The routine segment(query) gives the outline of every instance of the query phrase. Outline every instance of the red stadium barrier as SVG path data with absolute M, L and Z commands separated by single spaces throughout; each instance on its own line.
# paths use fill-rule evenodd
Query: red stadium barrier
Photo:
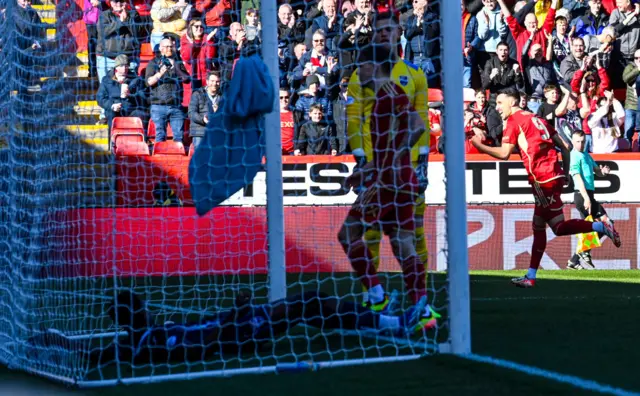
M 116 274 L 123 276 L 160 275 L 231 274 L 265 273 L 267 269 L 266 245 L 267 241 L 266 209 L 262 207 L 248 208 L 229 207 L 216 209 L 205 217 L 198 217 L 193 208 L 87 209 L 64 212 L 65 222 L 69 227 L 64 231 L 63 251 L 68 264 L 64 270 L 64 275 L 109 276 Z M 526 269 L 528 264 L 532 236 L 531 225 L 532 205 L 486 205 L 469 207 L 469 257 L 471 270 Z M 285 222 L 287 271 L 291 273 L 350 272 L 350 267 L 335 236 L 349 208 L 342 207 L 285 207 Z M 623 246 L 618 250 L 607 240 L 601 248 L 592 251 L 597 268 L 637 269 L 640 252 L 637 239 L 640 228 L 640 204 L 610 204 L 607 208 L 623 238 Z M 430 253 L 429 270 L 444 270 L 446 261 L 443 254 L 438 254 L 444 247 L 444 206 L 430 206 L 425 217 L 425 232 Z M 547 270 L 564 268 L 573 251 L 575 237 L 554 237 L 551 233 L 542 265 Z M 386 240 L 383 241 L 381 271 L 399 271 Z M 568 217 L 577 217 L 577 213 L 566 205 L 564 214 Z

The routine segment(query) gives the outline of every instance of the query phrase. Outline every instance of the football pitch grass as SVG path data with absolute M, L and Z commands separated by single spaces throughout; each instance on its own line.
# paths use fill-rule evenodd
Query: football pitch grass
M 640 392 L 640 377 L 637 373 L 640 359 L 640 347 L 637 341 L 640 330 L 640 272 L 635 270 L 621 271 L 541 271 L 536 288 L 518 289 L 509 284 L 509 277 L 521 275 L 522 271 L 493 271 L 471 272 L 472 349 L 474 353 L 538 368 L 563 375 L 568 375 L 635 392 Z M 463 394 L 467 395 L 504 394 L 582 394 L 591 393 L 566 384 L 508 369 L 446 355 L 434 355 L 415 361 L 324 369 L 314 373 L 248 375 L 217 379 L 205 379 L 71 391 L 84 395 L 161 395 L 250 394 L 286 396 L 291 395 L 348 395 Z M 0 371 L 0 384 L 15 386 L 39 395 L 67 393 L 66 388 L 32 376 L 7 370 L 4 366 Z M 343 282 L 334 282 L 330 285 L 322 283 L 322 290 L 348 294 L 354 289 Z M 444 274 L 432 274 L 436 288 L 444 284 Z M 300 291 L 298 285 L 289 289 L 290 295 Z M 446 298 L 446 293 L 442 290 L 437 299 Z M 3 385 L 0 385 L 0 395 L 21 393 L 3 393 Z

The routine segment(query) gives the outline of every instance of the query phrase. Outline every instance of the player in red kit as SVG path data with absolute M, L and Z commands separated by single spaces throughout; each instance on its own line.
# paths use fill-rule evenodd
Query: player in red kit
M 519 108 L 519 94 L 515 93 L 501 93 L 496 100 L 496 108 L 505 123 L 501 147 L 490 147 L 483 144 L 479 138 L 473 137 L 471 142 L 480 152 L 488 154 L 498 159 L 507 160 L 517 145 L 532 187 L 535 200 L 535 207 L 533 221 L 533 244 L 529 270 L 525 276 L 511 280 L 516 286 L 526 288 L 535 286 L 536 273 L 546 247 L 546 224 L 550 226 L 554 233 L 559 236 L 586 233 L 596 231 L 609 236 L 617 247 L 621 244 L 619 234 L 608 224 L 601 222 L 591 222 L 575 219 L 565 220 L 561 195 L 565 183 L 569 183 L 570 155 L 570 147 L 545 121 L 530 113 Z M 563 161 L 563 167 L 560 166 L 557 155 L 556 146 L 561 150 Z
M 361 84 L 376 94 L 370 118 L 373 159 L 346 179 L 347 187 L 364 185 L 367 189 L 360 194 L 348 214 L 338 235 L 339 240 L 355 271 L 368 291 L 369 301 L 374 304 L 384 301 L 385 294 L 377 274 L 372 255 L 363 238 L 366 226 L 379 226 L 390 239 L 393 252 L 402 269 L 407 292 L 415 304 L 426 298 L 425 266 L 415 250 L 415 233 L 414 206 L 420 193 L 420 188 L 411 160 L 411 149 L 425 131 L 425 124 L 413 107 L 410 100 L 401 87 L 392 81 L 389 50 L 371 46 L 362 50 L 358 63 Z M 415 328 L 415 332 L 434 327 L 437 323 L 438 314 L 426 305 L 424 314 Z

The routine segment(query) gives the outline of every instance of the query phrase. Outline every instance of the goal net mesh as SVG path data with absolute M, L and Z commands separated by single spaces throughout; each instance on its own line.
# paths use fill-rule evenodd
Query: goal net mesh
M 178 48 L 188 44 L 186 38 L 174 42 L 175 69 L 181 63 L 193 82 L 173 85 L 181 100 L 172 105 L 186 122 L 164 121 L 173 128 L 180 123 L 185 131 L 181 147 L 177 143 L 180 133 L 173 129 L 164 144 L 157 124 L 159 103 L 147 69 L 163 57 L 148 48 L 160 43 L 155 11 L 143 2 L 103 4 L 101 15 L 90 24 L 83 1 L 34 4 L 10 0 L 0 5 L 0 221 L 0 360 L 9 366 L 70 383 L 111 384 L 181 376 L 186 377 L 308 367 L 303 362 L 338 364 L 372 358 L 403 358 L 437 352 L 439 344 L 448 340 L 447 284 L 445 174 L 443 158 L 436 153 L 437 132 L 424 145 L 431 153 L 424 219 L 418 219 L 428 250 L 428 302 L 442 316 L 437 328 L 418 335 L 398 336 L 366 330 L 324 329 L 301 325 L 274 334 L 270 340 L 242 353 L 214 353 L 201 360 L 187 362 L 175 356 L 169 361 L 138 362 L 121 356 L 97 363 L 77 349 L 97 353 L 127 342 L 129 335 L 106 312 L 118 292 L 133 291 L 142 299 L 154 325 L 197 323 L 232 306 L 239 292 L 251 292 L 253 305 L 268 304 L 270 281 L 267 203 L 268 176 L 263 168 L 254 180 L 206 215 L 197 216 L 191 196 L 188 169 L 197 138 L 194 118 L 187 106 L 199 91 L 207 102 L 207 71 L 217 70 L 224 88 L 235 59 L 227 50 L 237 44 L 235 27 L 221 26 L 210 36 L 216 50 L 201 59 Z M 287 296 L 316 290 L 360 305 L 367 299 L 336 236 L 358 194 L 341 186 L 356 165 L 349 146 L 346 108 L 352 99 L 346 91 L 356 67 L 357 49 L 375 38 L 371 15 L 389 6 L 365 0 L 334 2 L 324 0 L 322 9 L 314 2 L 290 4 L 294 20 L 287 29 L 280 18 L 278 47 L 281 93 L 291 104 L 281 106 L 282 134 L 293 125 L 294 148 L 283 156 L 284 237 Z M 393 5 L 401 14 L 400 56 L 414 55 L 405 61 L 405 70 L 423 74 L 429 85 L 428 98 L 432 130 L 444 111 L 441 82 L 439 0 L 428 4 L 419 40 L 406 37 L 407 19 L 414 15 L 416 1 Z M 405 289 L 402 270 L 385 235 L 380 232 L 379 270 L 385 292 L 392 298 L 397 316 L 413 305 Z M 129 56 L 125 65 L 129 92 L 120 97 L 123 107 L 113 110 L 119 96 L 100 85 L 119 83 L 116 71 L 118 45 L 123 45 Z M 179 8 L 184 12 L 172 16 L 187 29 L 198 30 L 193 24 L 205 25 L 205 36 L 214 29 L 195 7 Z M 115 139 L 111 116 L 139 116 L 142 129 L 135 122 L 121 126 L 134 144 Z M 242 1 L 224 12 L 229 18 L 247 24 L 246 11 L 261 4 Z M 118 44 L 108 26 L 119 4 L 129 10 L 118 31 L 124 41 Z M 92 61 L 91 34 L 97 28 L 98 60 Z M 124 33 L 132 17 L 138 25 L 130 38 Z M 314 121 L 314 103 L 322 104 L 320 122 Z M 245 38 L 254 39 L 256 28 L 244 26 Z M 400 72 L 397 83 L 405 88 L 408 76 Z M 367 232 L 368 244 L 375 246 L 375 233 Z M 307 44 L 307 54 L 301 54 L 299 44 Z M 261 27 L 276 23 L 261 19 Z M 337 23 L 328 14 L 338 13 Z

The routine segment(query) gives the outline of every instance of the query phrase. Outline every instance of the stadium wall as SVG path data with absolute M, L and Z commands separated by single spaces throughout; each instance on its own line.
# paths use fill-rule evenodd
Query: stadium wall
M 267 268 L 265 191 L 264 173 L 259 174 L 253 184 L 205 217 L 199 218 L 189 204 L 187 180 L 188 157 L 162 162 L 152 162 L 159 157 L 119 158 L 118 187 L 121 207 L 105 209 L 83 209 L 65 213 L 65 220 L 69 226 L 61 246 L 68 259 L 64 274 L 98 276 L 116 273 L 123 276 L 181 274 L 265 273 Z M 350 173 L 354 165 L 348 157 L 324 157 L 286 158 L 284 166 L 285 225 L 288 272 L 349 272 L 350 267 L 335 237 L 355 194 L 341 189 L 340 181 Z M 483 156 L 472 156 L 467 166 L 470 269 L 478 270 L 525 269 L 528 265 L 531 238 L 532 198 L 521 163 L 517 161 L 494 162 Z M 603 202 L 623 237 L 623 248 L 615 249 L 610 242 L 593 252 L 594 262 L 599 269 L 637 269 L 640 261 L 640 203 L 635 174 L 640 167 L 640 161 L 616 155 L 612 156 L 595 156 L 597 161 L 611 166 L 612 175 L 597 180 L 597 197 Z M 440 158 L 435 157 L 430 166 L 429 206 L 425 220 L 425 231 L 430 252 L 429 270 L 444 270 L 446 262 L 443 251 L 445 247 L 444 169 Z M 576 238 L 556 238 L 548 229 L 548 247 L 541 266 L 549 270 L 565 268 L 567 260 L 575 249 Z M 186 207 L 153 207 L 153 184 L 166 179 L 185 201 Z M 386 241 L 383 245 L 381 270 L 399 271 Z M 580 217 L 572 205 L 565 205 L 565 215 L 569 218 Z M 567 193 L 565 202 L 573 201 L 573 194 Z

